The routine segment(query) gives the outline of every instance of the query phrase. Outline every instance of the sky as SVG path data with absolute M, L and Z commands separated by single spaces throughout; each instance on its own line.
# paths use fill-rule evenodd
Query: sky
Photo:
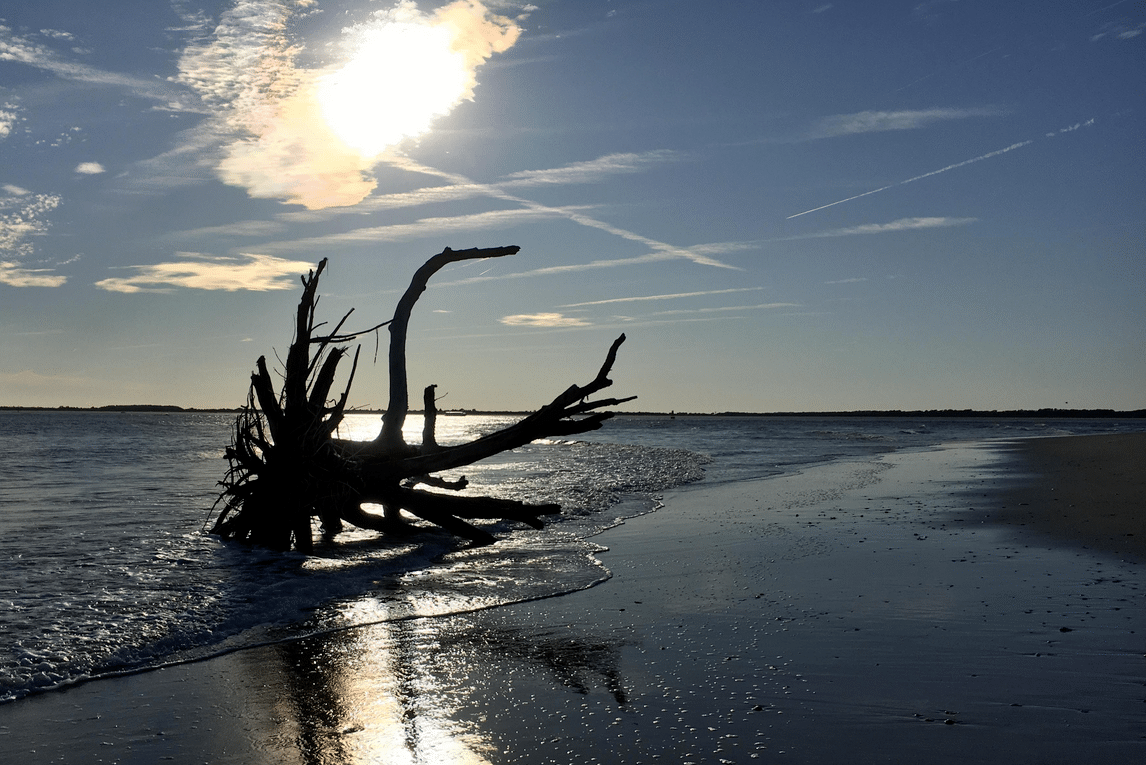
M 326 257 L 318 316 L 333 323 L 354 307 L 347 330 L 387 320 L 417 266 L 444 248 L 521 246 L 514 257 L 457 264 L 437 273 L 415 310 L 408 337 L 411 400 L 436 383 L 440 407 L 526 411 L 595 376 L 612 339 L 625 332 L 608 395 L 638 395 L 627 410 L 713 412 L 1146 407 L 1146 87 L 1146 10 L 1133 0 L 860 0 L 424 2 L 292 0 L 11 0 L 0 7 L 0 405 L 82 407 L 134 403 L 227 408 L 242 405 L 256 358 L 285 359 L 302 274 Z M 386 330 L 365 336 L 350 405 L 386 406 Z

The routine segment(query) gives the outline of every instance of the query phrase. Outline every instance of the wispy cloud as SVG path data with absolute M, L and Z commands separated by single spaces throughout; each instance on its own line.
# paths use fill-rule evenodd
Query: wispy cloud
M 282 234 L 286 228 L 285 224 L 278 221 L 256 220 L 247 220 L 219 226 L 203 227 L 198 229 L 186 230 L 171 233 L 162 238 L 169 239 L 194 239 L 204 237 L 230 236 L 237 237 L 252 237 L 273 236 Z
M 312 263 L 303 261 L 290 261 L 261 254 L 246 254 L 236 257 L 207 256 L 194 253 L 179 253 L 183 260 L 149 265 L 128 266 L 135 274 L 128 277 L 106 279 L 96 282 L 96 286 L 107 291 L 126 293 L 155 292 L 169 292 L 177 288 L 208 290 L 237 291 L 241 290 L 260 291 L 294 289 L 297 285 L 297 277 L 314 267 Z
M 1091 36 L 1090 41 L 1097 42 L 1103 39 L 1126 40 L 1135 38 L 1142 34 L 1146 27 L 1146 22 L 1131 25 L 1124 22 L 1112 22 L 1103 25 L 1098 32 Z
M 551 208 L 539 207 L 535 209 L 518 209 L 498 210 L 466 215 L 425 218 L 409 223 L 360 228 L 323 236 L 293 239 L 260 245 L 260 249 L 271 252 L 311 251 L 329 249 L 354 242 L 392 242 L 427 237 L 441 237 L 453 233 L 506 228 L 524 223 L 567 216 L 569 208 Z
M 484 193 L 492 198 L 519 206 L 514 209 L 495 211 L 473 215 L 421 219 L 413 223 L 361 228 L 327 236 L 270 243 L 260 247 L 266 251 L 285 252 L 334 246 L 348 242 L 389 241 L 418 237 L 439 236 L 460 231 L 505 227 L 533 219 L 561 218 L 647 247 L 651 253 L 637 257 L 583 264 L 570 268 L 580 270 L 680 259 L 685 259 L 701 265 L 740 270 L 718 260 L 713 256 L 750 249 L 754 244 L 739 242 L 711 243 L 687 246 L 679 246 L 659 241 L 613 225 L 587 215 L 592 206 L 550 207 L 511 193 L 497 184 L 479 184 L 463 176 L 421 164 L 407 157 L 394 157 L 386 160 L 406 171 L 439 177 L 450 182 L 449 189 L 463 189 L 463 193 Z M 596 163 L 592 174 L 608 172 L 605 168 L 636 167 L 641 161 L 618 162 L 610 160 Z M 285 213 L 279 219 L 305 217 L 328 213 Z M 536 276 L 545 273 L 558 273 L 564 266 L 556 270 L 539 269 L 522 275 Z M 591 173 L 577 171 L 566 174 L 570 178 L 587 178 Z M 567 168 L 559 168 L 549 176 L 554 178 Z M 487 279 L 513 278 L 500 274 Z M 659 152 L 650 152 L 655 157 L 666 156 Z
M 866 111 L 855 113 L 829 116 L 818 121 L 808 132 L 807 138 L 827 138 L 866 133 L 918 129 L 937 122 L 982 117 L 991 117 L 1005 115 L 1008 111 L 995 107 L 975 107 L 973 108 L 935 108 L 920 110 L 880 111 Z
M 578 213 L 572 213 L 566 216 L 574 222 L 587 227 L 594 228 L 624 239 L 645 245 L 662 259 L 685 259 L 700 265 L 736 270 L 740 269 L 715 259 L 712 255 L 734 252 L 747 248 L 741 243 L 726 243 L 691 246 L 679 246 L 666 243 L 623 229 Z
M 591 262 L 546 267 L 520 272 L 485 276 L 481 275 L 443 283 L 442 286 L 461 286 L 483 282 L 521 279 L 552 276 L 623 267 L 647 265 L 681 259 L 680 248 L 673 251 L 658 251 L 632 257 L 589 261 Z M 760 245 L 756 243 L 744 243 L 742 249 L 754 249 Z M 721 266 L 727 268 L 735 268 L 730 266 Z
M 409 191 L 367 197 L 353 208 L 353 214 L 406 208 L 466 200 L 484 196 L 515 202 L 522 202 L 508 192 L 512 189 L 549 185 L 570 185 L 602 182 L 616 175 L 641 172 L 658 164 L 682 159 L 682 153 L 669 150 L 653 150 L 641 153 L 610 154 L 594 159 L 554 168 L 522 171 L 505 176 L 489 183 L 479 183 L 441 172 L 440 177 L 456 180 L 450 184 L 424 187 Z M 413 163 L 405 157 L 389 156 L 381 160 L 392 167 L 412 172 L 426 172 L 427 168 Z M 279 217 L 284 220 L 301 217 L 311 218 L 315 213 L 308 211 L 301 213 L 283 213 Z M 331 208 L 326 214 L 339 216 L 345 212 L 339 208 Z
M 15 33 L 10 27 L 0 24 L 0 61 L 8 61 L 22 64 L 50 72 L 64 79 L 92 84 L 124 88 L 139 96 L 147 98 L 182 109 L 190 109 L 184 92 L 179 88 L 161 80 L 109 72 L 77 62 L 28 36 Z M 44 36 L 54 39 L 64 39 L 57 35 L 45 34 Z
M 15 287 L 56 287 L 66 283 L 66 277 L 54 273 L 52 269 L 32 267 L 35 250 L 34 239 L 47 233 L 50 226 L 48 216 L 62 201 L 60 195 L 36 194 L 14 185 L 8 184 L 3 187 L 3 193 L 0 197 L 0 282 Z
M 615 175 L 642 172 L 651 166 L 682 158 L 680 153 L 669 150 L 655 150 L 641 153 L 622 153 L 606 155 L 593 160 L 574 163 L 553 169 L 520 171 L 503 177 L 496 185 L 509 188 L 557 184 L 566 185 L 570 184 L 598 182 Z
M 713 307 L 689 309 L 676 309 L 653 312 L 646 316 L 655 317 L 689 315 L 717 314 L 733 312 L 756 310 L 772 310 L 784 308 L 799 308 L 802 304 L 783 302 L 757 304 Z
M 562 308 L 570 308 L 632 302 L 654 301 L 678 299 L 692 297 L 717 295 L 753 291 L 760 291 L 764 287 L 748 287 L 746 288 L 736 288 L 680 293 L 616 298 L 561 305 Z
M 1092 118 L 1084 122 L 1076 123 L 1070 126 L 1064 127 L 1056 131 L 1049 132 L 1044 135 L 1048 138 L 1052 138 L 1062 134 L 1073 132 L 1085 127 L 1093 125 L 1096 119 Z
M 827 3 L 812 9 L 811 12 L 813 14 L 821 14 L 826 12 L 835 6 L 831 3 Z
M 492 183 L 478 183 L 458 174 L 423 165 L 405 156 L 387 156 L 385 162 L 396 169 L 443 179 L 448 184 L 368 198 L 352 208 L 336 208 L 278 213 L 274 225 L 260 220 L 180 232 L 171 236 L 185 239 L 218 234 L 244 236 L 276 233 L 283 224 L 309 224 L 362 214 L 486 196 L 516 206 L 512 208 L 468 215 L 423 218 L 407 223 L 363 227 L 326 235 L 269 242 L 257 246 L 263 252 L 284 253 L 330 249 L 357 242 L 389 242 L 425 237 L 439 237 L 461 232 L 505 228 L 530 221 L 560 218 L 648 247 L 650 253 L 635 257 L 535 270 L 515 275 L 478 276 L 464 281 L 515 278 L 686 259 L 698 264 L 722 268 L 735 268 L 716 259 L 718 255 L 745 251 L 758 245 L 750 242 L 721 242 L 677 247 L 609 224 L 588 215 L 593 206 L 550 207 L 509 192 L 509 188 L 596 182 L 616 174 L 638 172 L 659 163 L 680 159 L 682 154 L 664 149 L 640 153 L 614 154 L 550 169 L 524 171 L 506 176 Z
M 214 167 L 221 155 L 220 148 L 225 133 L 215 121 L 208 119 L 192 128 L 177 132 L 173 148 L 153 157 L 136 162 L 132 165 L 130 174 L 122 179 L 128 191 L 136 193 L 155 193 L 201 184 L 214 180 Z
M 506 316 L 500 319 L 500 323 L 510 326 L 544 327 L 548 328 L 557 327 L 579 327 L 590 326 L 590 322 L 584 319 L 566 316 L 560 313 L 538 313 L 536 314 L 522 314 Z
M 912 217 L 879 224 L 866 224 L 789 237 L 784 240 L 793 240 L 817 238 L 828 238 L 861 235 L 868 235 L 915 230 L 950 227 L 970 224 L 976 222 L 978 218 L 968 217 L 959 218 L 951 217 Z
M 660 254 L 653 260 L 684 258 L 699 264 L 723 268 L 737 268 L 716 260 L 711 256 L 722 253 L 738 251 L 736 243 L 681 247 L 658 241 L 612 225 L 579 212 L 582 208 L 562 207 L 564 217 L 579 225 L 600 230 L 623 239 L 643 244 L 651 249 L 654 255 Z M 472 185 L 473 181 L 458 174 L 450 173 L 418 163 L 408 158 L 401 158 L 402 167 L 412 172 L 419 172 L 443 178 L 457 185 Z M 487 192 L 494 198 L 520 205 L 527 209 L 539 211 L 555 209 L 510 193 L 493 185 Z
M 613 316 L 610 321 L 627 324 L 640 323 L 664 323 L 665 317 L 713 317 L 758 310 L 772 310 L 801 307 L 799 303 L 781 302 L 664 310 L 636 316 Z M 543 313 L 506 316 L 499 320 L 503 324 L 510 326 L 524 326 L 542 328 L 567 328 L 596 326 L 595 323 L 583 318 L 567 316 L 560 312 Z
M 398 209 L 466 200 L 482 196 L 491 196 L 496 190 L 496 186 L 491 184 L 467 183 L 425 187 L 406 192 L 395 193 L 373 196 L 364 200 L 354 208 L 355 212 L 369 212 Z M 283 217 L 295 215 L 294 213 L 285 213 Z
M 848 284 L 865 282 L 869 280 L 867 277 L 854 277 L 852 278 L 848 278 L 823 282 L 826 284 L 832 285 L 837 284 Z

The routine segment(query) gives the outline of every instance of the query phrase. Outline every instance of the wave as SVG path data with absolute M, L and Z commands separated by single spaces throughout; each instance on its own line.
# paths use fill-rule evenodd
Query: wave
M 215 436 L 225 440 L 225 423 L 213 423 L 206 433 L 194 433 L 183 450 L 136 462 L 136 471 L 125 470 L 115 443 L 93 459 L 115 469 L 105 482 L 95 472 L 79 482 L 42 465 L 74 471 L 74 463 L 41 462 L 41 475 L 25 483 L 20 504 L 0 505 L 0 520 L 34 517 L 40 524 L 16 556 L 17 565 L 0 575 L 11 597 L 0 598 L 0 629 L 12 638 L 0 650 L 0 701 L 9 701 L 43 690 L 210 657 L 219 653 L 377 622 L 448 615 L 571 592 L 599 584 L 611 575 L 593 555 L 600 550 L 589 538 L 626 517 L 654 510 L 660 491 L 702 478 L 704 457 L 684 450 L 563 440 L 531 445 L 468 467 L 469 493 L 562 504 L 563 510 L 540 531 L 501 521 L 486 525 L 501 541 L 489 547 L 467 547 L 446 532 L 431 528 L 412 538 L 396 539 L 351 528 L 331 543 L 319 543 L 311 556 L 271 553 L 220 541 L 200 531 L 206 493 L 197 489 L 219 468 L 205 443 Z M 165 471 L 175 462 L 199 466 L 184 480 L 157 484 L 151 471 L 157 458 Z M 70 500 L 53 509 L 52 496 L 62 493 Z M 154 434 L 169 439 L 169 428 Z

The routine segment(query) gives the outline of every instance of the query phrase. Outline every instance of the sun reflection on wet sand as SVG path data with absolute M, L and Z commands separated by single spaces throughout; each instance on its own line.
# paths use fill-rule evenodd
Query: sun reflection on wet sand
M 450 696 L 441 694 L 438 681 L 426 666 L 431 648 L 417 621 L 400 621 L 311 638 L 277 646 L 285 688 L 275 705 L 275 715 L 281 723 L 276 739 L 279 746 L 294 748 L 304 763 L 377 763 L 387 765 L 438 763 L 445 765 L 481 765 L 488 762 L 481 749 L 488 747 L 479 736 L 462 730 L 451 718 Z
M 479 626 L 465 615 L 443 619 L 411 619 L 381 623 L 280 644 L 251 655 L 250 674 L 262 683 L 259 696 L 268 708 L 261 713 L 272 723 L 262 731 L 262 749 L 309 764 L 323 763 L 397 765 L 432 763 L 443 765 L 478 765 L 500 761 L 501 754 L 487 728 L 505 724 L 486 719 L 491 697 L 500 697 L 510 691 L 504 682 L 515 670 L 499 678 L 486 670 L 494 664 L 525 669 L 530 677 L 549 677 L 549 682 L 577 696 L 604 690 L 618 708 L 626 704 L 625 684 L 620 671 L 620 643 L 609 639 L 594 639 L 567 630 L 535 632 Z

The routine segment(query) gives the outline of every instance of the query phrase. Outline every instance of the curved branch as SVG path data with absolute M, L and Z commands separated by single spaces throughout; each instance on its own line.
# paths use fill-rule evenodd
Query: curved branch
M 416 271 L 409 286 L 399 301 L 389 327 L 391 337 L 389 351 L 389 403 L 383 418 L 383 428 L 375 440 L 386 452 L 399 453 L 407 449 L 402 437 L 402 427 L 408 411 L 406 352 L 406 340 L 410 315 L 415 304 L 426 288 L 429 280 L 438 270 L 451 263 L 471 259 L 482 259 L 516 254 L 520 248 L 516 246 L 493 248 L 477 248 L 455 251 L 447 247 L 439 254 L 431 258 Z

